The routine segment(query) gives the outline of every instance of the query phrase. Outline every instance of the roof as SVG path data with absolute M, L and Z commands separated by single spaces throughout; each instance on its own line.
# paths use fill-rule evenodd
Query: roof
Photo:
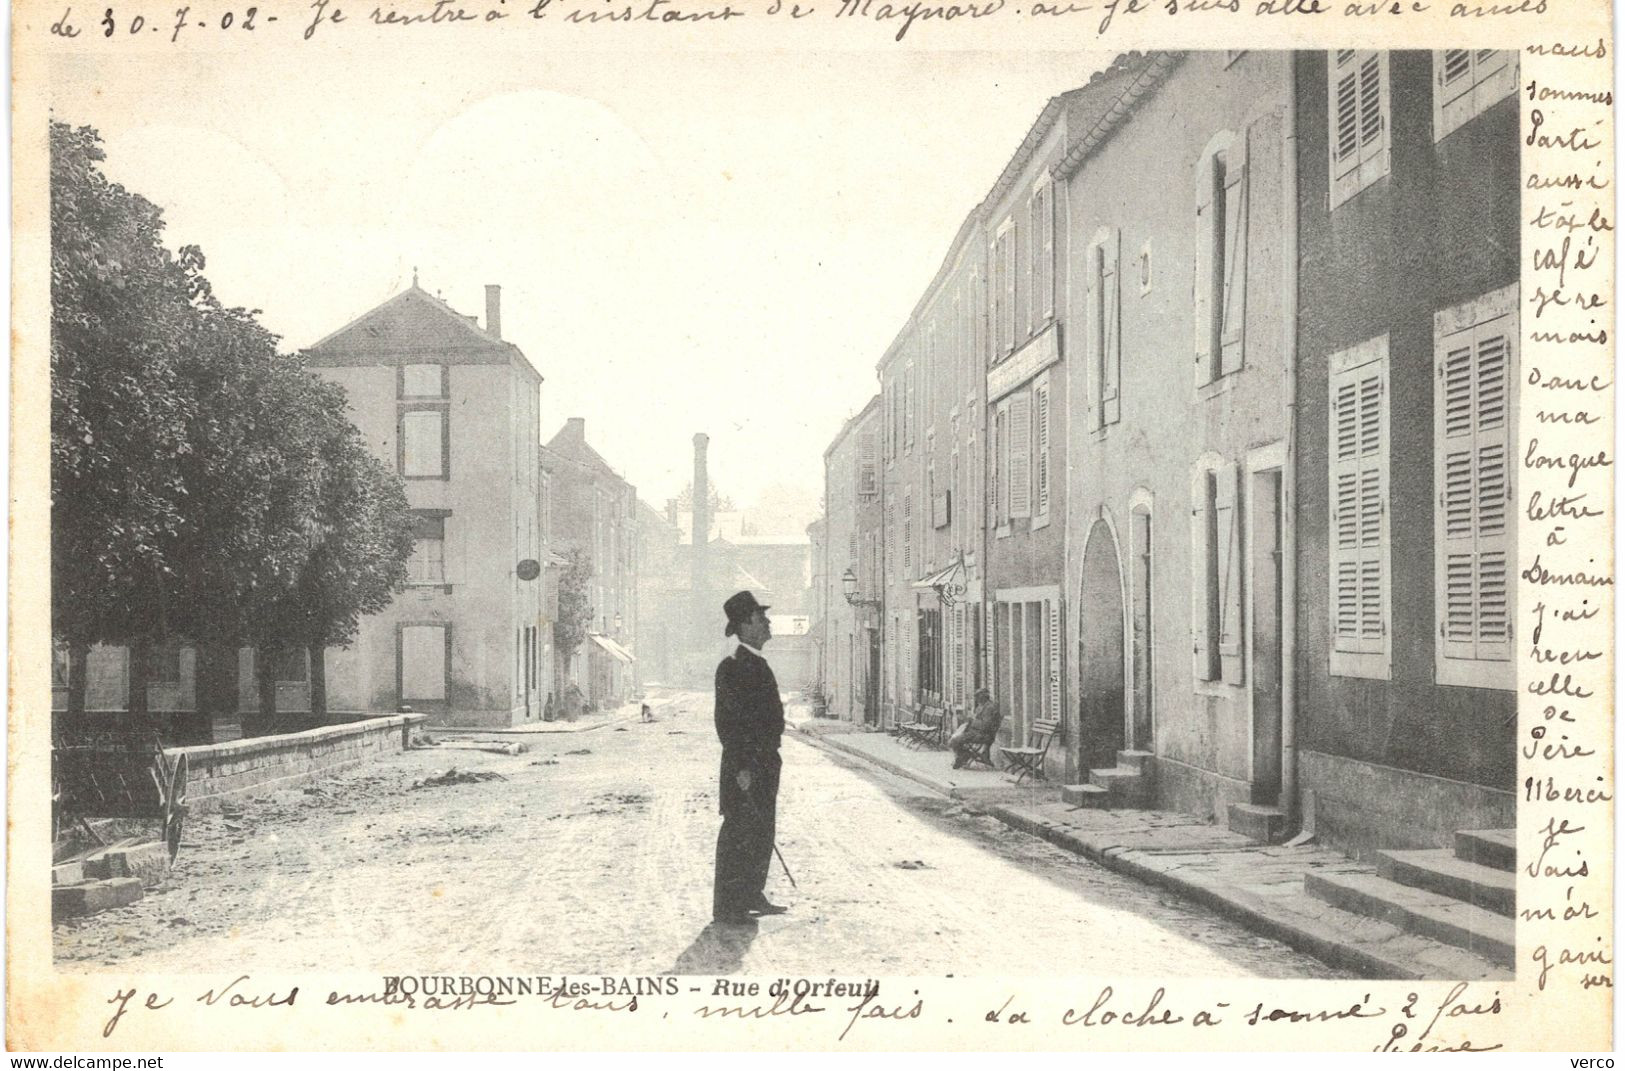
M 881 395 L 876 392 L 857 413 L 847 419 L 824 452 L 824 457 L 826 461 L 843 440 L 874 410 L 878 407 L 881 401 Z
M 399 339 L 386 339 L 376 330 L 390 318 L 417 314 L 432 322 L 435 332 L 429 339 L 419 338 L 424 327 L 414 324 L 414 349 L 500 352 L 517 360 L 540 380 L 541 374 L 517 346 L 481 328 L 474 318 L 460 313 L 440 298 L 428 293 L 413 281 L 412 285 L 307 347 L 320 360 L 319 351 L 386 349 L 394 354 L 402 351 Z
M 1077 172 L 1085 160 L 1095 152 L 1127 119 L 1142 99 L 1158 86 L 1184 57 L 1184 52 L 1159 52 L 1149 54 L 1105 112 L 1069 149 L 1056 171 L 1061 178 L 1069 178 Z
M 628 481 L 617 471 L 585 441 L 584 422 L 579 418 L 570 418 L 551 440 L 541 447 L 544 453 L 572 462 L 623 483 Z

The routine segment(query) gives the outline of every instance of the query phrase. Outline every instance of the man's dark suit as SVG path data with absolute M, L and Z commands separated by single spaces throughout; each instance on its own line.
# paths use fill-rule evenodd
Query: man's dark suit
M 717 842 L 713 906 L 714 918 L 736 916 L 761 904 L 773 848 L 780 765 L 779 745 L 784 725 L 783 710 L 776 679 L 766 660 L 743 645 L 718 665 L 715 680 L 715 725 L 723 748 L 719 775 L 720 809 L 724 818 Z M 750 771 L 750 788 L 742 790 L 737 777 L 740 771 Z

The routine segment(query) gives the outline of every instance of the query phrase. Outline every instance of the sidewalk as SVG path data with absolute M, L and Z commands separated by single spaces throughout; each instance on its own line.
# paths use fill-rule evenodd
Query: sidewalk
M 1510 972 L 1464 950 L 1406 932 L 1390 923 L 1337 908 L 1306 893 L 1304 878 L 1309 872 L 1375 874 L 1374 870 L 1325 847 L 1266 845 L 1189 815 L 1163 811 L 1075 809 L 1061 801 L 1058 783 L 1016 786 L 1002 771 L 952 770 L 948 751 L 906 748 L 899 740 L 881 733 L 823 731 L 804 735 L 810 744 L 853 756 L 963 803 L 963 814 L 989 814 L 1007 825 L 1094 860 L 1109 869 L 1173 890 L 1258 932 L 1340 968 L 1371 978 L 1476 980 L 1510 978 Z

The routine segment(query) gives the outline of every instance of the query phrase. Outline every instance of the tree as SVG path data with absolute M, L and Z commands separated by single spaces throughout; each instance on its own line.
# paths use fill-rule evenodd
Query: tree
M 589 582 L 593 574 L 586 548 L 575 547 L 565 551 L 567 562 L 560 577 L 558 601 L 558 614 L 554 627 L 554 642 L 557 655 L 561 663 L 567 664 L 587 637 L 588 627 L 595 613 L 589 598 Z
M 732 500 L 721 494 L 713 483 L 708 489 L 709 514 L 714 518 L 719 512 L 731 512 L 736 508 Z M 693 485 L 691 480 L 674 500 L 675 509 L 679 512 L 692 512 L 694 503 Z
M 83 714 L 85 656 L 91 643 L 128 643 L 132 648 L 131 707 L 144 712 L 147 648 L 170 631 L 169 594 L 179 568 L 173 544 L 189 499 L 179 465 L 191 449 L 186 430 L 195 406 L 178 372 L 198 267 L 186 251 L 177 259 L 161 245 L 162 215 L 153 204 L 106 179 L 97 165 L 106 157 L 94 129 L 51 123 L 51 510 L 53 632 L 70 650 L 70 713 Z
M 353 641 L 361 616 L 383 610 L 408 581 L 406 565 L 414 545 L 409 508 L 402 479 L 371 454 L 347 416 L 343 390 L 336 385 L 314 379 L 305 401 L 321 435 L 314 463 L 318 486 L 318 522 L 308 534 L 307 555 L 294 581 L 266 603 L 257 639 L 271 650 L 304 649 L 309 657 L 311 714 L 319 719 L 326 715 L 325 649 Z M 262 683 L 261 714 L 274 716 L 274 684 L 271 680 L 269 708 Z

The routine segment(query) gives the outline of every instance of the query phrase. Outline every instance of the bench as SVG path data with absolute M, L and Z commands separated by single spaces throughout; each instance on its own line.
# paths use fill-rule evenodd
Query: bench
M 1044 761 L 1051 744 L 1060 733 L 1060 723 L 1058 719 L 1037 719 L 1028 731 L 1028 742 L 1026 746 L 1010 747 L 999 747 L 1007 763 L 1007 770 L 1016 771 L 1015 783 L 1020 784 L 1022 780 L 1030 776 L 1036 781 L 1045 780 Z
M 928 707 L 924 707 L 917 713 L 915 721 L 899 726 L 904 743 L 916 748 L 929 744 L 940 748 L 945 736 L 946 713 L 943 708 Z

